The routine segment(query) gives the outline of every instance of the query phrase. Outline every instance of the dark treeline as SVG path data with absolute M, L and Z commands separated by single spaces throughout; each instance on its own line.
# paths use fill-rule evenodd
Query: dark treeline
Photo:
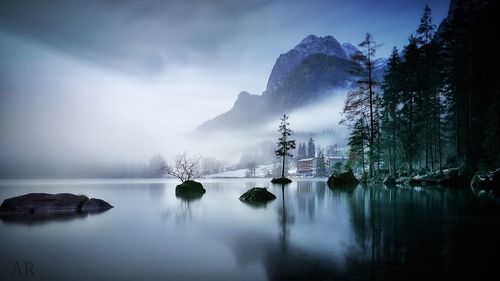
M 500 65 L 496 49 L 493 30 L 498 21 L 498 1 L 466 1 L 452 1 L 448 17 L 436 28 L 432 21 L 431 9 L 426 6 L 418 28 L 401 51 L 394 49 L 388 61 L 384 81 L 373 81 L 372 73 L 375 51 L 378 46 L 369 33 L 360 45 L 361 52 L 353 57 L 360 67 L 352 71 L 357 77 L 358 88 L 348 93 L 345 105 L 343 121 L 353 129 L 349 139 L 351 163 L 358 165 L 372 177 L 379 174 L 408 175 L 439 170 L 450 167 L 458 167 L 469 176 L 478 171 L 490 170 L 500 166 L 500 150 L 496 148 L 500 140 L 500 114 L 499 87 L 496 81 L 498 71 L 492 70 Z

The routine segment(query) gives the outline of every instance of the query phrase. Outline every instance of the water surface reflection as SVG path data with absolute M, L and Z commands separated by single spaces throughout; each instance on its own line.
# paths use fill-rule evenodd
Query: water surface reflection
M 382 186 L 359 186 L 347 189 L 329 190 L 324 180 L 300 180 L 285 186 L 268 184 L 268 179 L 256 180 L 204 180 L 207 191 L 201 198 L 179 198 L 175 196 L 175 181 L 70 182 L 58 183 L 29 182 L 24 184 L 4 182 L 0 184 L 0 199 L 34 191 L 41 192 L 72 192 L 105 199 L 115 206 L 112 211 L 83 219 L 63 220 L 57 223 L 24 225 L 0 221 L 1 238 L 0 243 L 0 279 L 8 280 L 11 264 L 19 259 L 32 260 L 39 269 L 37 278 L 56 280 L 89 280 L 129 280 L 133 278 L 152 280 L 327 280 L 420 279 L 428 277 L 443 277 L 474 276 L 478 272 L 486 273 L 494 271 L 500 236 L 500 212 L 497 206 L 476 200 L 469 192 L 429 187 L 423 188 L 386 188 Z M 240 195 L 253 186 L 267 186 L 278 198 L 266 205 L 255 208 L 238 200 Z

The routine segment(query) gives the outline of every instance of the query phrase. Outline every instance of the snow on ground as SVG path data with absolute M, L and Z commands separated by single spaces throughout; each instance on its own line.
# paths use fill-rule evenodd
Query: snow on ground
M 248 176 L 249 169 L 239 169 L 237 170 L 225 171 L 223 172 L 207 175 L 206 178 L 244 178 Z M 273 164 L 268 164 L 270 165 L 259 165 L 256 169 L 255 173 L 255 177 L 264 177 L 268 176 L 268 172 L 272 172 Z
M 239 169 L 237 170 L 227 171 L 213 174 L 207 175 L 206 178 L 245 178 L 248 171 L 248 169 Z

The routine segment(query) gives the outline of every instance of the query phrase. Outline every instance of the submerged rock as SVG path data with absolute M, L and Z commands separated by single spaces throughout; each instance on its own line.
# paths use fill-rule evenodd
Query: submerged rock
M 187 196 L 185 197 L 200 195 L 204 194 L 206 191 L 201 183 L 193 180 L 187 180 L 182 183 L 176 186 L 176 191 L 175 189 L 176 196 Z
M 268 191 L 266 188 L 254 187 L 249 190 L 242 195 L 241 195 L 239 199 L 243 201 L 254 203 L 261 203 L 270 201 L 276 199 L 276 196 Z
M 353 186 L 359 184 L 359 180 L 355 177 L 352 171 L 353 170 L 346 171 L 348 172 L 337 174 L 332 174 L 328 179 L 327 183 L 330 188 L 336 187 Z
M 281 178 L 273 178 L 271 181 L 271 183 L 282 184 L 288 184 L 292 182 L 292 180 L 288 178 L 284 177 L 279 177 Z
M 46 215 L 64 213 L 76 213 L 92 211 L 106 210 L 114 207 L 102 200 L 98 199 L 90 199 L 86 196 L 82 195 L 76 195 L 68 193 L 53 194 L 41 193 L 31 193 L 24 195 L 5 199 L 0 207 L 0 215 Z M 85 204 L 87 206 L 83 208 Z
M 94 198 L 91 198 L 83 203 L 81 210 L 83 212 L 92 212 L 104 210 L 112 208 L 113 206 L 110 205 L 110 204 L 103 200 Z

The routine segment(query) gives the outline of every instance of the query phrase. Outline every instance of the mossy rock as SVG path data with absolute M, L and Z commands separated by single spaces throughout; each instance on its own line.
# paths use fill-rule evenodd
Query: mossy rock
M 396 184 L 396 180 L 395 178 L 391 176 L 388 176 L 384 178 L 383 183 L 384 185 L 389 186 L 395 186 Z
M 271 183 L 280 184 L 288 184 L 292 182 L 292 180 L 288 178 L 284 177 L 279 177 L 281 178 L 273 178 L 271 181 Z
M 203 195 L 206 191 L 201 183 L 191 180 L 186 180 L 186 181 L 176 186 L 176 191 L 175 189 L 176 196 L 185 196 L 187 197 L 192 196 L 197 197 L 195 196 Z
M 360 182 L 354 175 L 352 171 L 353 170 L 346 171 L 348 172 L 338 174 L 334 174 L 329 177 L 327 183 L 330 188 L 338 187 L 355 186 Z
M 242 195 L 241 195 L 239 199 L 246 202 L 253 203 L 262 203 L 270 201 L 276 199 L 276 196 L 268 191 L 266 188 L 256 187 L 254 187 L 249 190 Z

